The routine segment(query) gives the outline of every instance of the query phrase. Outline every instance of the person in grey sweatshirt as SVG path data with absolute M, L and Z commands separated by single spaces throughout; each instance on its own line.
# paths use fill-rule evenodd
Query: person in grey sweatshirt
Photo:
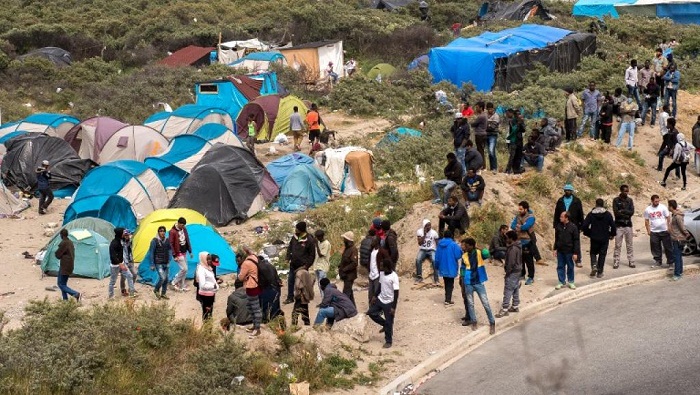
M 505 234 L 507 249 L 504 266 L 505 272 L 504 296 L 501 310 L 496 314 L 496 318 L 508 316 L 510 312 L 518 313 L 520 303 L 519 292 L 521 284 L 520 277 L 523 265 L 522 258 L 522 246 L 518 239 L 518 235 L 515 231 L 511 230 Z

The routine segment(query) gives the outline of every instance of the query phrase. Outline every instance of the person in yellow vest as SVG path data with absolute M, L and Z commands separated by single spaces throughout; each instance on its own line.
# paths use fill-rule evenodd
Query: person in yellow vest
M 254 149 L 257 126 L 255 119 L 254 114 L 250 114 L 248 117 L 247 130 L 248 128 L 248 135 L 246 141 L 247 147 L 255 156 L 255 147 Z
M 490 306 L 484 284 L 488 279 L 482 255 L 482 251 L 476 248 L 476 241 L 472 238 L 466 238 L 461 241 L 461 246 L 464 253 L 462 257 L 462 266 L 463 278 L 467 298 L 468 316 L 475 320 L 467 323 L 466 321 L 465 326 L 471 324 L 473 329 L 476 330 L 478 326 L 474 309 L 474 292 L 476 292 L 486 312 L 490 326 L 489 334 L 495 334 L 495 319 Z

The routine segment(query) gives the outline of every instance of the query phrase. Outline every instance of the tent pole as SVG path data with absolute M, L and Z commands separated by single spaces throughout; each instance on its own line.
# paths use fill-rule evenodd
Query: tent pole
M 493 44 L 503 40 L 512 36 L 512 34 L 511 34 L 504 36 L 492 41 L 485 44 L 486 48 L 487 47 Z

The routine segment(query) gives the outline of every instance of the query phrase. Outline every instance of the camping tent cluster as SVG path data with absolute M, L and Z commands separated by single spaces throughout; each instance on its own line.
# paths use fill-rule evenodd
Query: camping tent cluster
M 700 1 L 696 0 L 580 0 L 573 6 L 573 16 L 579 16 L 594 17 L 601 18 L 606 16 L 618 18 L 620 14 L 629 14 L 649 16 L 651 17 L 668 18 L 677 23 L 688 24 L 700 24 Z

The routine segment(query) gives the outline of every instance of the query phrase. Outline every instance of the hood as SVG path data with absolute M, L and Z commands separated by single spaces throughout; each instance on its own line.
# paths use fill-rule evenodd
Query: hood
M 522 249 L 522 246 L 520 242 L 516 242 L 507 246 L 508 250 L 509 249 L 511 248 Z
M 685 142 L 685 137 L 683 133 L 678 133 L 677 137 L 676 135 L 677 142 L 681 144 Z
M 454 243 L 455 243 L 453 239 L 447 238 L 443 238 L 438 241 L 438 247 L 441 248 L 445 248 Z
M 121 227 L 118 227 L 114 229 L 115 237 L 115 239 L 121 240 L 123 236 L 124 232 L 125 229 Z
M 603 207 L 595 207 L 591 212 L 591 214 L 596 215 L 602 215 L 606 213 L 608 211 Z
M 205 265 L 207 262 L 207 256 L 210 254 L 206 251 L 201 251 L 199 254 L 199 264 L 201 265 Z

